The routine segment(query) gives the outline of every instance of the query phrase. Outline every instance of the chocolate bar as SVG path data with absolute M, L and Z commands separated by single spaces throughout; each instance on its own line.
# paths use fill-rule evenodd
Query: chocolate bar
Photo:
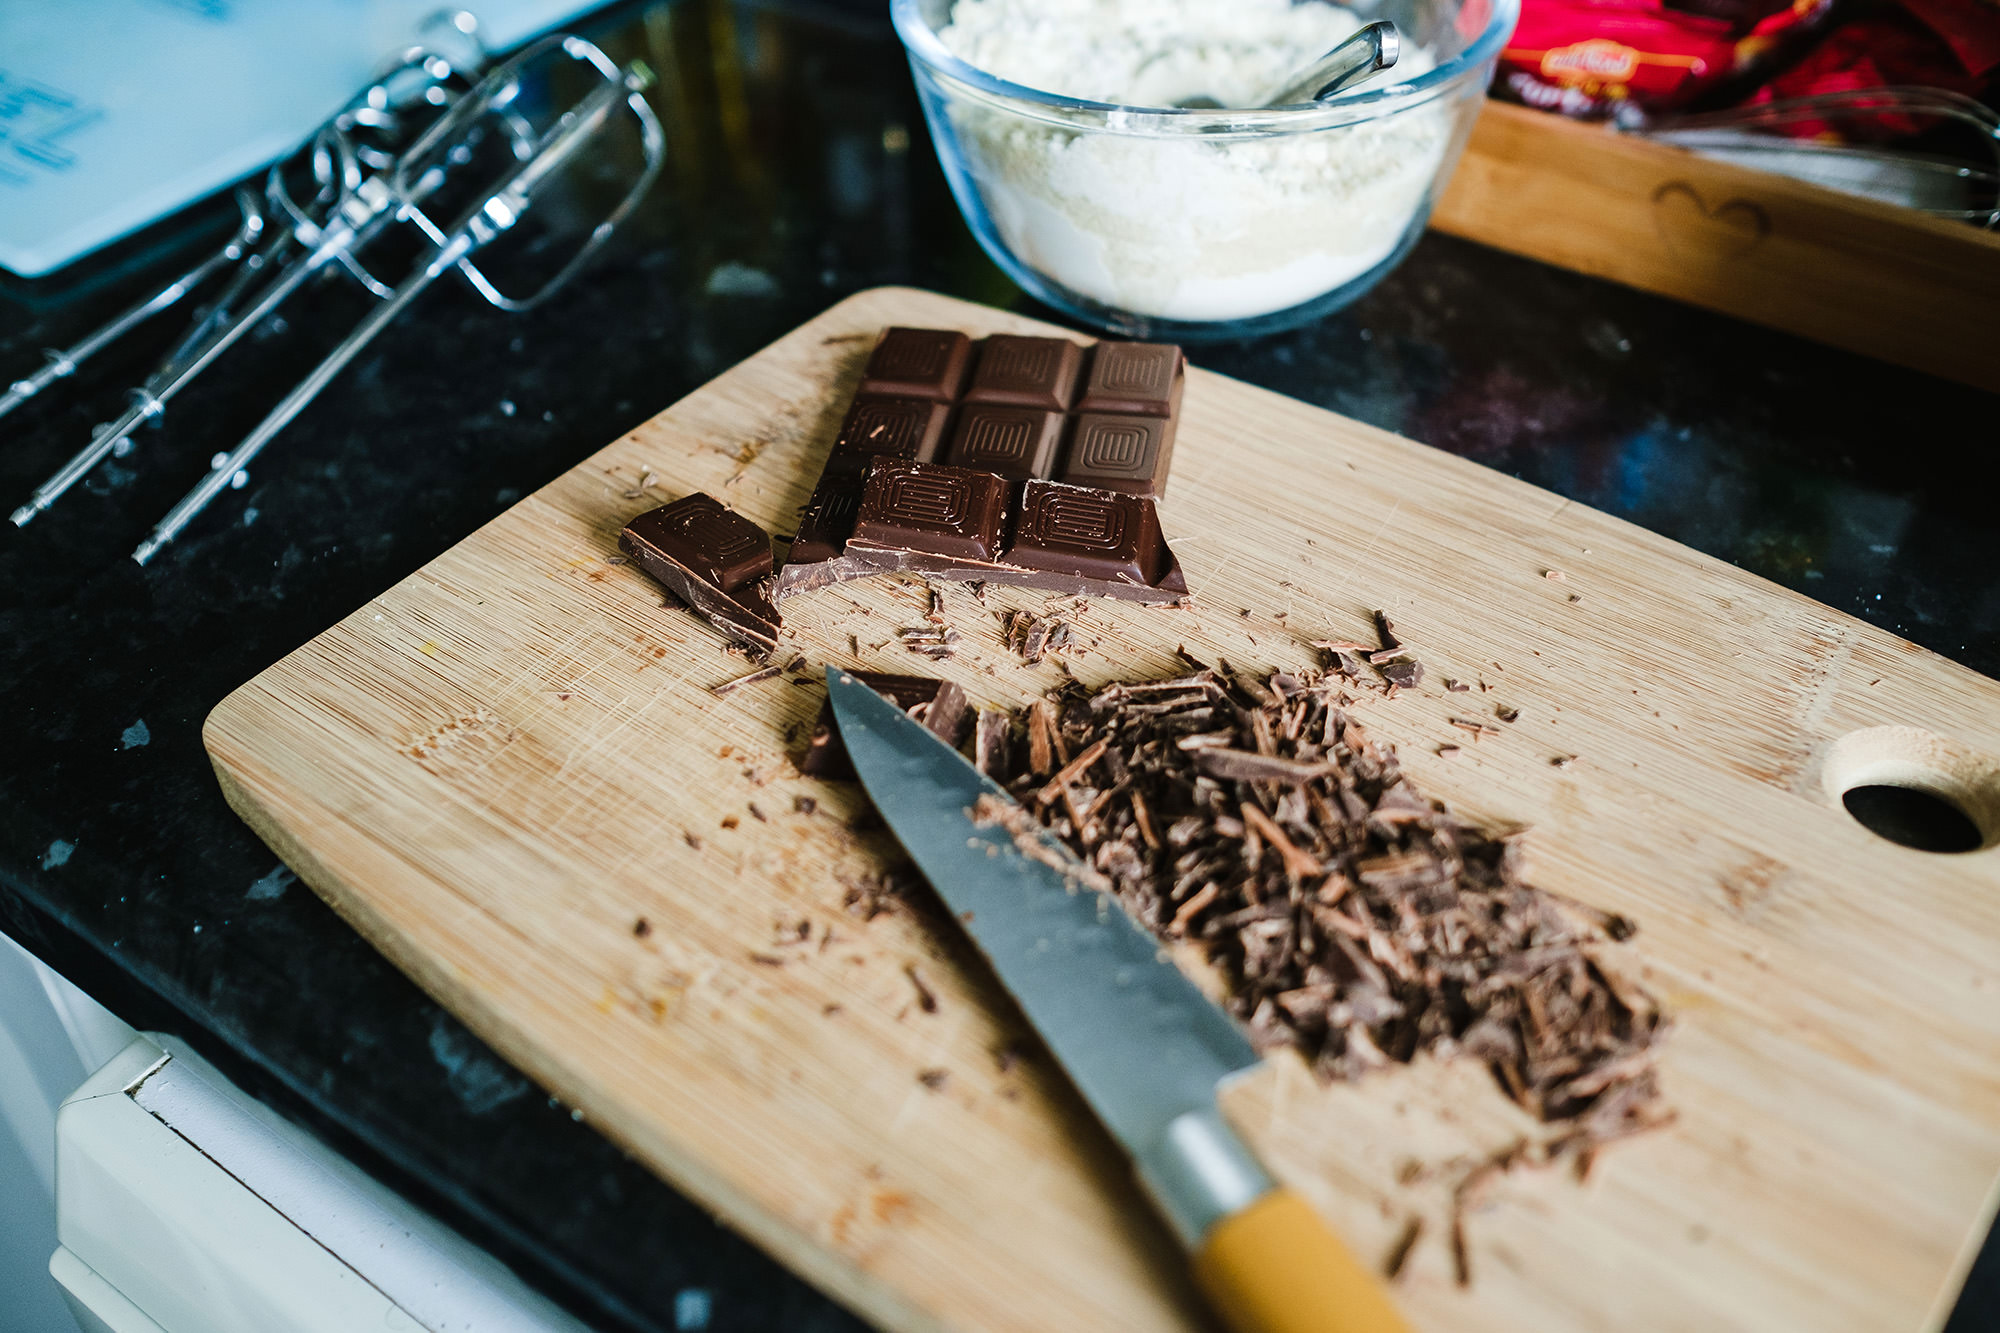
M 973 720 L 965 694 L 955 683 L 936 679 L 854 670 L 846 673 L 881 693 L 955 748 L 961 745 Z M 856 775 L 840 737 L 829 699 L 818 716 L 806 750 L 796 766 L 802 775 L 837 780 L 854 780 Z
M 1154 503 L 1164 491 L 1186 376 L 1180 348 L 1161 344 L 1101 343 L 1088 350 L 1067 339 L 995 335 L 976 345 L 955 331 L 891 328 L 878 344 L 776 580 L 773 597 L 883 572 L 1018 584 L 1058 592 L 1168 603 L 1186 595 L 1186 581 L 1161 532 Z
M 620 534 L 620 548 L 672 594 L 731 637 L 765 653 L 776 647 L 780 619 L 771 595 L 773 560 L 770 537 L 760 527 L 704 493 L 695 493 L 632 518 Z

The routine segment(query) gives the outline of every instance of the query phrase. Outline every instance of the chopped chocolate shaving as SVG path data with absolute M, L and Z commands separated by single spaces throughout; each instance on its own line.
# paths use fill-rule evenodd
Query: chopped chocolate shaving
M 949 1072 L 941 1068 L 931 1068 L 918 1071 L 917 1077 L 918 1082 L 928 1090 L 935 1092 L 940 1091 L 945 1087 L 949 1079 Z
M 640 917 L 635 921 L 632 932 L 635 937 L 643 939 L 650 935 L 652 927 L 646 918 Z
M 1386 1279 L 1393 1282 L 1399 1277 L 1424 1230 L 1424 1219 L 1420 1216 L 1413 1216 L 1408 1220 L 1384 1261 L 1383 1272 Z
M 1517 720 L 1520 715 L 1519 709 L 1504 705 L 1496 706 L 1495 714 L 1502 723 L 1511 723 Z
M 1011 718 L 1002 710 L 982 709 L 977 714 L 975 729 L 975 765 L 981 773 L 990 776 L 1005 775 L 1009 766 L 1009 749 L 1012 727 Z
M 927 983 L 917 965 L 908 963 L 904 970 L 917 995 L 919 1008 L 926 1013 L 936 1013 L 939 1007 L 936 995 Z
M 1074 646 L 1074 628 L 1072 622 L 1058 617 L 1043 617 L 1029 611 L 1008 611 L 1003 618 L 1003 640 L 1008 648 L 1018 654 L 1026 665 L 1038 665 L 1047 654 L 1061 652 Z
M 1422 1052 L 1482 1061 L 1504 1095 L 1562 1132 L 1563 1151 L 1581 1159 L 1605 1143 L 1664 1124 L 1654 1063 L 1668 1024 L 1658 1003 L 1612 965 L 1611 946 L 1631 933 L 1630 921 L 1538 890 L 1522 881 L 1516 835 L 1482 831 L 1415 790 L 1389 747 L 1374 742 L 1343 708 L 1340 676 L 1251 678 L 1191 661 L 1192 672 L 1169 680 L 1113 683 L 1091 693 L 1074 683 L 1025 709 L 1023 752 L 981 745 L 982 768 L 1024 803 L 981 799 L 974 820 L 1005 826 L 1023 852 L 1069 869 L 1085 884 L 1108 891 L 1160 938 L 1197 942 L 1226 980 L 1228 1006 L 1260 1045 L 1293 1044 L 1322 1078 L 1354 1078 Z M 1083 866 L 1048 851 L 1043 830 L 1065 843 Z M 1474 734 L 1500 734 L 1487 724 L 1454 719 Z
M 1424 668 L 1421 662 L 1413 660 L 1401 660 L 1377 665 L 1382 674 L 1391 684 L 1407 688 L 1413 688 L 1421 682 L 1424 676 Z
M 970 721 L 968 699 L 956 683 L 928 678 L 855 670 L 847 673 L 890 699 L 954 748 L 962 744 Z M 797 766 L 801 774 L 822 779 L 852 781 L 856 776 L 839 736 L 830 701 L 822 706 L 806 749 Z

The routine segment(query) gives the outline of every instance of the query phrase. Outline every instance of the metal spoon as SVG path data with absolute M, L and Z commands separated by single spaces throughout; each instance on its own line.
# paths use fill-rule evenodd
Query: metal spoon
M 1295 76 L 1275 94 L 1253 109 L 1298 105 L 1319 101 L 1348 89 L 1395 64 L 1400 54 L 1400 34 L 1393 21 L 1379 20 L 1366 25 Z M 1209 97 L 1191 97 L 1174 104 L 1180 109 L 1223 109 L 1220 103 Z

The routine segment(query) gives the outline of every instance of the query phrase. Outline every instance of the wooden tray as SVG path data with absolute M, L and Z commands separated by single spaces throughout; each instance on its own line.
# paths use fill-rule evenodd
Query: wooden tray
M 1234 1092 L 1226 1109 L 1268 1160 L 1371 1256 L 1384 1255 L 1411 1215 L 1429 1219 L 1399 1295 L 1419 1327 L 1437 1330 L 1915 1330 L 1942 1317 L 1991 1212 L 2000 1164 L 2000 851 L 1934 856 L 1883 842 L 1846 816 L 1834 792 L 1871 773 L 1940 786 L 2000 835 L 2000 683 L 1662 538 L 1459 459 L 1199 369 L 1192 373 L 1165 524 L 1196 594 L 1192 611 L 1093 603 L 1075 673 L 1087 681 L 1172 671 L 1175 645 L 1249 669 L 1311 662 L 1311 637 L 1366 637 L 1372 608 L 1389 608 L 1434 683 L 1365 711 L 1421 783 L 1478 818 L 1532 824 L 1538 882 L 1639 920 L 1634 954 L 1678 1019 L 1662 1068 L 1677 1126 L 1609 1152 L 1588 1185 L 1549 1173 L 1510 1176 L 1469 1224 L 1474 1284 L 1458 1289 L 1442 1237 L 1449 1183 L 1473 1159 L 1531 1131 L 1479 1068 L 1423 1066 L 1329 1089 L 1282 1061 Z M 611 564 L 621 523 L 648 506 L 700 488 L 782 533 L 806 497 L 870 342 L 889 323 L 1046 332 L 1023 318 L 915 291 L 885 288 L 846 301 L 609 446 L 230 695 L 209 718 L 205 737 L 229 800 L 320 895 L 503 1054 L 674 1183 L 864 1315 L 891 1329 L 1146 1330 L 1199 1327 L 1181 1261 L 1110 1145 L 1057 1074 L 1034 1059 L 1001 1068 L 1021 1021 L 952 931 L 917 906 L 863 921 L 852 900 L 888 849 L 845 830 L 857 792 L 795 777 L 784 732 L 810 724 L 823 691 L 780 679 L 711 694 L 749 667 L 631 566 Z M 798 596 L 784 611 L 812 661 L 948 673 L 982 703 L 1018 705 L 1060 678 L 1053 663 L 1026 670 L 1000 645 L 995 610 L 1041 601 L 1019 590 L 945 594 L 965 651 L 936 668 L 894 646 L 893 628 L 919 619 L 920 589 L 886 578 Z M 1470 740 L 1448 720 L 1499 703 L 1521 719 L 1448 761 L 1436 748 Z M 1445 694 L 1442 678 L 1486 679 L 1494 693 Z M 935 1014 L 918 1005 L 911 965 L 938 995 Z M 776 942 L 805 920 L 809 945 Z
M 1990 391 L 2000 391 L 2000 234 L 1699 156 L 1687 150 L 1513 105 L 1489 100 L 1431 222 L 1439 230 Z

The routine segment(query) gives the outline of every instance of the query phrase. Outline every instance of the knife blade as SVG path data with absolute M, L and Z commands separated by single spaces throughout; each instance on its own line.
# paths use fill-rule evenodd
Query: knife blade
M 827 669 L 829 696 L 850 760 L 881 816 L 980 950 L 1099 1119 L 1126 1150 L 1144 1187 L 1193 1257 L 1196 1277 L 1216 1309 L 1237 1333 L 1402 1333 L 1407 1328 L 1376 1281 L 1298 1197 L 1277 1184 L 1220 1115 L 1218 1087 L 1259 1064 L 1257 1054 L 1239 1030 L 1111 898 L 1090 886 L 1095 876 L 998 786 L 898 706 L 846 672 Z

